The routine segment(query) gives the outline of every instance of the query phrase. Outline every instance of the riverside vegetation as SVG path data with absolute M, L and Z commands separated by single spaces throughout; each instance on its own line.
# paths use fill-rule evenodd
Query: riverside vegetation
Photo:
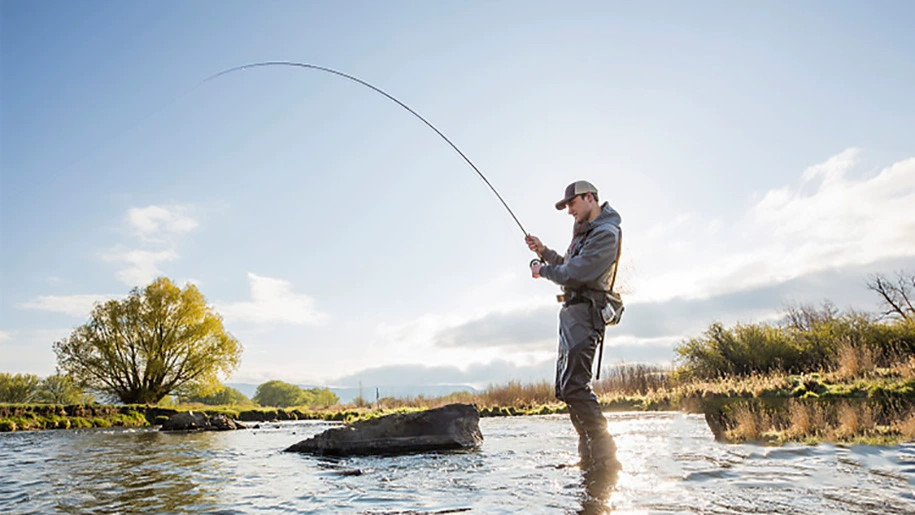
M 881 295 L 885 309 L 883 313 L 840 312 L 828 303 L 818 308 L 802 306 L 788 308 L 779 322 L 734 325 L 712 324 L 702 335 L 683 341 L 676 349 L 675 366 L 666 367 L 640 364 L 620 364 L 606 368 L 594 387 L 604 410 L 681 410 L 704 413 L 717 437 L 725 440 L 781 443 L 790 441 L 892 444 L 915 439 L 915 311 L 911 302 L 915 276 L 899 275 L 895 283 L 882 276 L 873 276 L 867 287 Z M 372 405 L 361 399 L 343 407 L 329 390 L 305 390 L 276 380 L 261 384 L 253 400 L 223 385 L 167 398 L 157 404 L 112 406 L 77 404 L 0 404 L 0 431 L 78 427 L 139 426 L 161 423 L 168 415 L 181 411 L 201 411 L 247 421 L 320 419 L 348 422 L 392 413 L 426 409 L 456 402 L 477 404 L 483 417 L 562 413 L 566 408 L 555 400 L 551 382 L 494 384 L 479 393 L 461 392 L 441 397 L 383 398 Z M 30 399 L 39 403 L 51 397 L 39 393 L 42 380 L 34 376 L 27 379 L 0 373 L 0 402 L 9 402 L 11 395 L 23 395 L 22 383 L 34 385 Z

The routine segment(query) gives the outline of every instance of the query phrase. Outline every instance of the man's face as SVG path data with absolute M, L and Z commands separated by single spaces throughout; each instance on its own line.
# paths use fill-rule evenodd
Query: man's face
M 567 212 L 574 218 L 576 223 L 580 223 L 587 220 L 591 212 L 589 203 L 580 195 L 572 198 L 567 205 Z

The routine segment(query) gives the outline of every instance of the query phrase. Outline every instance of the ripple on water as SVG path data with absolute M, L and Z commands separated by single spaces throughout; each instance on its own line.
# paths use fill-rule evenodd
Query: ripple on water
M 260 429 L 225 433 L 165 434 L 150 430 L 90 430 L 0 434 L 0 512 L 191 512 L 216 513 L 279 512 L 444 512 L 471 509 L 476 512 L 563 512 L 609 508 L 619 511 L 825 513 L 876 511 L 887 513 L 911 513 L 915 468 L 915 446 L 841 448 L 827 445 L 772 448 L 716 443 L 701 417 L 672 413 L 626 413 L 607 415 L 623 469 L 615 483 L 586 481 L 576 467 L 557 467 L 576 461 L 576 436 L 565 416 L 483 419 L 480 424 L 486 439 L 481 449 L 471 452 L 435 453 L 395 457 L 360 457 L 332 460 L 280 452 L 285 447 L 337 424 L 308 422 L 264 424 Z

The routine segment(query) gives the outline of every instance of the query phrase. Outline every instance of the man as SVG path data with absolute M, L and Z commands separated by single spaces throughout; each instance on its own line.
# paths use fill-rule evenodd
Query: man
M 592 364 L 597 346 L 602 342 L 605 327 L 599 311 L 606 304 L 606 293 L 610 290 L 621 237 L 621 216 L 607 203 L 599 204 L 597 189 L 588 181 L 577 181 L 567 187 L 563 198 L 554 206 L 559 210 L 567 209 L 574 220 L 572 241 L 564 256 L 548 248 L 536 236 L 528 235 L 525 240 L 530 249 L 538 254 L 545 264 L 534 263 L 531 268 L 533 278 L 544 277 L 562 286 L 564 293 L 564 303 L 559 315 L 559 352 L 556 375 L 556 397 L 568 405 L 571 421 L 579 436 L 579 451 L 582 469 L 618 468 L 615 445 L 607 429 L 607 423 L 591 388 Z

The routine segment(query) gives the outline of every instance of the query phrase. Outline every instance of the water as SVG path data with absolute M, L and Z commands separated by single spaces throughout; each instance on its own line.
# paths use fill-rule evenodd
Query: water
M 702 417 L 672 413 L 607 413 L 623 468 L 615 483 L 584 483 L 579 469 L 556 467 L 576 461 L 576 437 L 566 416 L 490 418 L 480 420 L 485 442 L 479 451 L 388 457 L 362 457 L 332 460 L 281 452 L 287 446 L 330 427 L 328 423 L 305 422 L 260 424 L 262 429 L 220 433 L 168 434 L 150 430 L 97 430 L 0 433 L 0 513 L 110 513 L 114 512 L 299 513 L 324 512 L 371 513 L 502 512 L 559 513 L 618 511 L 733 513 L 915 513 L 915 444 L 891 448 L 859 447 L 848 449 L 827 445 L 772 448 L 715 443 Z

